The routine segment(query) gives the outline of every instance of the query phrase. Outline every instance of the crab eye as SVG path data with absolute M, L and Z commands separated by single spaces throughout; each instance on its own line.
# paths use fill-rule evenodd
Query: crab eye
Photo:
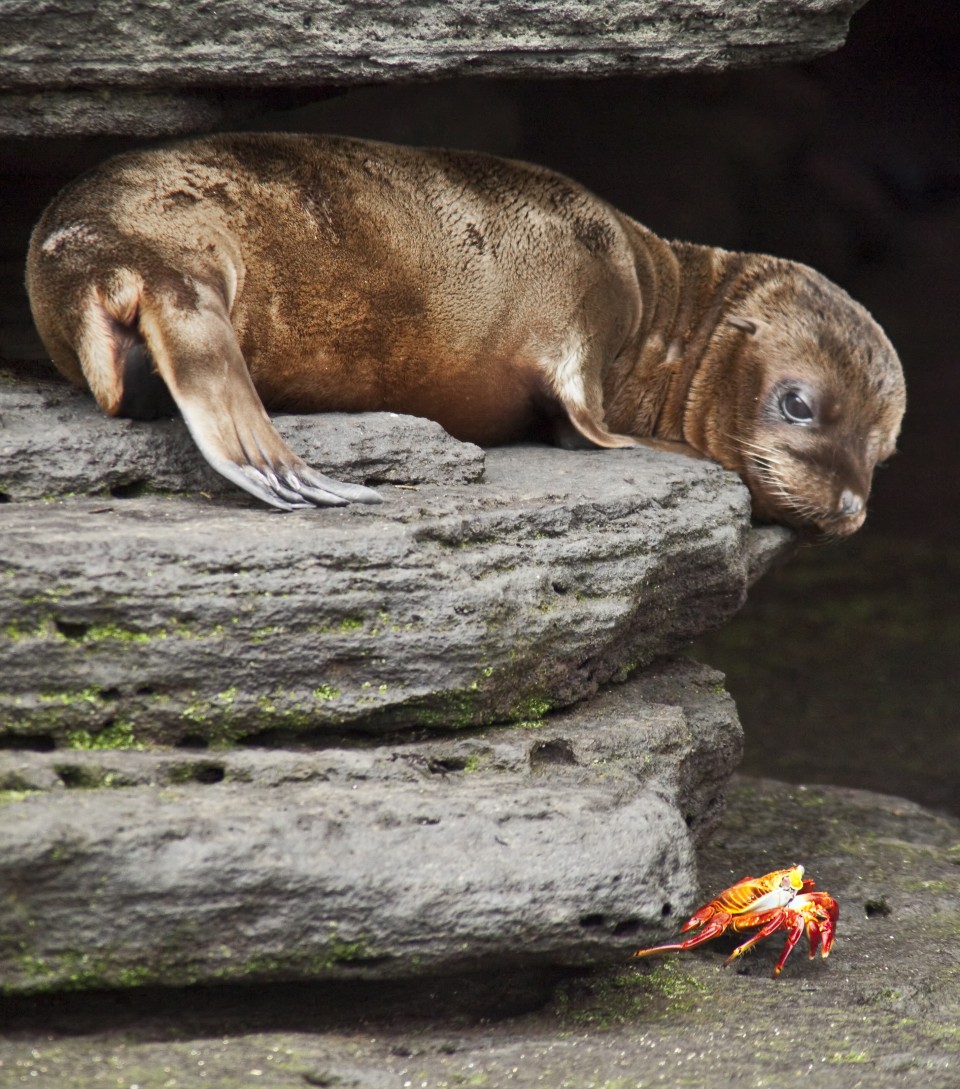
M 813 421 L 814 417 L 813 410 L 799 393 L 794 390 L 789 390 L 781 396 L 779 404 L 782 415 L 788 422 L 800 424 L 807 424 Z

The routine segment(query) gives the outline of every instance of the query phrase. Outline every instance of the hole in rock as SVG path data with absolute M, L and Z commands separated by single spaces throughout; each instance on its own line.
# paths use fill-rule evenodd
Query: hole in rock
M 147 491 L 148 486 L 145 480 L 134 480 L 113 485 L 109 490 L 111 497 L 119 499 L 139 497 Z
M 570 743 L 563 739 L 553 739 L 535 744 L 530 752 L 530 763 L 532 768 L 554 765 L 576 766 L 577 762 L 576 756 Z
M 99 786 L 102 782 L 102 773 L 96 769 L 78 765 L 55 765 L 55 771 L 62 784 L 69 789 L 87 789 Z
M 427 767 L 430 772 L 436 774 L 445 774 L 451 772 L 459 772 L 464 771 L 467 765 L 467 759 L 464 757 L 451 757 L 447 758 L 438 758 L 428 759 L 427 763 Z
M 661 908 L 661 916 L 665 918 L 671 915 L 673 911 L 672 903 L 666 901 Z
M 640 921 L 635 918 L 628 918 L 617 923 L 611 932 L 614 937 L 629 936 L 636 934 L 640 928 Z
M 175 747 L 179 749 L 199 749 L 204 750 L 209 748 L 209 741 L 205 738 L 199 735 L 186 735 L 176 741 Z
M 197 783 L 203 785 L 208 785 L 223 782 L 226 776 L 226 769 L 224 765 L 216 762 L 206 761 L 202 762 L 178 764 L 169 770 L 169 779 L 174 783 Z
M 89 623 L 77 622 L 72 622 L 59 619 L 54 620 L 57 631 L 65 638 L 71 640 L 80 640 L 87 634 L 91 626 Z
M 8 503 L 12 501 L 10 495 L 6 493 L 0 492 L 0 504 L 4 503 Z
M 888 917 L 891 913 L 891 908 L 883 896 L 867 900 L 864 905 L 865 914 L 870 918 L 877 917 Z
M 603 927 L 606 923 L 606 918 L 603 914 L 597 913 L 583 915 L 579 920 L 579 925 L 583 928 L 592 928 Z
M 0 736 L 0 750 L 20 750 L 36 752 L 52 752 L 56 747 L 53 738 L 45 735 L 33 735 L 29 734 Z

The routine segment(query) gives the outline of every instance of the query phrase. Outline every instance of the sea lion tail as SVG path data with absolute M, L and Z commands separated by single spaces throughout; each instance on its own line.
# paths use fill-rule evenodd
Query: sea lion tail
M 79 328 L 76 343 L 77 354 L 84 377 L 100 406 L 108 414 L 143 420 L 176 415 L 177 406 L 155 364 L 139 330 L 139 315 L 144 293 L 143 279 L 138 274 L 127 269 L 118 269 L 106 280 L 103 286 L 93 285 L 79 310 Z

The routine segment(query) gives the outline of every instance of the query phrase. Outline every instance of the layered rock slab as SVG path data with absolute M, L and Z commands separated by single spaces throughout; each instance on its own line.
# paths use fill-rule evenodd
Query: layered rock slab
M 408 1082 L 434 1089 L 470 1083 L 500 1086 L 586 1085 L 647 1084 L 653 1066 L 664 1085 L 758 1085 L 769 1078 L 772 1052 L 776 1052 L 777 1084 L 785 1089 L 848 1089 L 859 1081 L 873 1089 L 956 1089 L 960 1064 L 955 1028 L 960 1020 L 960 984 L 953 952 L 960 923 L 960 823 L 899 798 L 848 790 L 733 777 L 725 816 L 701 860 L 701 901 L 739 877 L 798 860 L 841 904 L 838 938 L 829 961 L 806 959 L 803 939 L 777 982 L 769 977 L 786 935 L 774 935 L 733 966 L 719 967 L 734 943 L 722 939 L 690 952 L 635 962 L 626 952 L 619 966 L 568 981 L 551 1005 L 525 1016 L 504 1016 L 534 1008 L 513 977 L 485 968 L 463 979 L 226 988 L 98 994 L 14 996 L 0 1003 L 0 1084 L 67 1084 L 73 1089 L 101 1089 L 107 1069 L 130 1084 L 259 1084 L 280 1089 L 303 1083 L 401 1089 Z M 464 1006 L 483 1022 L 464 1020 Z M 676 933 L 668 918 L 662 938 Z
M 679 14 L 673 0 L 570 0 L 558 4 L 509 0 L 494 4 L 471 0 L 420 0 L 414 3 L 385 4 L 371 0 L 284 0 L 283 4 L 229 0 L 213 5 L 171 5 L 163 0 L 144 0 L 133 10 L 122 0 L 74 0 L 73 4 L 8 0 L 0 16 L 0 134 L 13 136 L 112 133 L 154 134 L 214 128 L 276 103 L 277 90 L 324 88 L 461 76 L 583 76 L 723 69 L 730 66 L 806 59 L 842 45 L 850 17 L 863 0 L 794 0 L 789 6 L 762 0 L 691 0 Z
M 197 489 L 196 453 L 179 422 L 144 428 L 102 419 L 88 402 L 64 391 L 47 394 L 19 383 L 9 391 L 0 448 L 5 451 L 0 628 L 4 670 L 0 693 L 0 980 L 7 992 L 268 980 L 402 979 L 507 967 L 554 969 L 622 954 L 644 928 L 689 908 L 696 886 L 694 851 L 718 819 L 724 783 L 739 758 L 741 733 L 717 674 L 690 665 L 655 665 L 575 711 L 556 713 L 729 617 L 753 580 L 792 540 L 785 530 L 752 528 L 743 483 L 711 463 L 640 450 L 571 452 L 530 445 L 481 453 L 442 436 L 436 461 L 418 438 L 421 482 L 459 471 L 458 482 L 383 485 L 383 506 L 277 514 L 238 494 L 125 495 L 153 487 Z M 288 418 L 292 441 L 326 469 L 331 428 L 343 428 L 349 450 L 337 471 L 356 480 L 405 468 L 415 455 L 396 457 L 396 418 Z M 83 491 L 109 490 L 95 496 L 25 499 L 44 477 Z
M 668 662 L 578 708 L 529 728 L 499 728 L 457 737 L 308 752 L 232 751 L 215 754 L 113 752 L 0 754 L 0 986 L 8 994 L 66 988 L 279 980 L 377 979 L 518 967 L 570 965 L 626 954 L 642 930 L 687 912 L 697 889 L 694 847 L 720 818 L 720 791 L 741 756 L 741 729 L 719 673 L 689 662 Z
M 528 450 L 502 454 L 490 484 L 467 489 L 428 487 L 391 494 L 388 512 L 344 511 L 286 515 L 157 499 L 4 505 L 0 518 L 6 548 L 0 619 L 5 678 L 0 693 L 0 736 L 69 745 L 158 742 L 212 744 L 275 731 L 465 727 L 491 721 L 528 720 L 592 694 L 598 687 L 726 620 L 742 603 L 750 575 L 752 533 L 738 492 L 719 474 L 697 468 L 682 507 L 665 506 L 679 481 L 663 479 L 658 461 Z M 544 482 L 574 474 L 596 494 L 545 494 Z M 643 496 L 621 476 L 611 480 L 612 462 L 631 479 L 643 465 Z M 647 491 L 659 476 L 666 489 Z
M 751 528 L 748 493 L 737 477 L 707 462 L 642 450 L 575 452 L 531 446 L 489 450 L 482 482 L 385 487 L 383 505 L 275 514 L 243 496 L 119 498 L 130 490 L 115 481 L 113 497 L 0 504 L 0 647 L 5 675 L 0 690 L 0 737 L 9 745 L 215 744 L 252 736 L 422 727 L 443 728 L 539 719 L 549 709 L 569 705 L 725 620 L 742 604 L 749 583 L 792 539 L 785 530 Z M 17 439 L 21 410 L 4 415 L 0 438 L 7 497 L 36 492 L 37 464 L 82 487 L 109 484 L 118 459 L 138 469 L 137 488 L 158 482 L 145 451 L 155 438 L 166 487 L 196 486 L 196 453 L 179 421 L 159 430 L 103 420 L 87 401 L 50 404 L 51 430 L 65 426 L 64 449 L 49 441 L 41 413 L 32 442 Z M 363 456 L 336 468 L 349 478 L 383 479 L 398 420 L 380 415 L 337 419 L 289 416 L 285 424 L 321 468 L 326 441 L 300 442 L 309 430 L 322 437 L 344 427 L 362 438 Z M 432 475 L 476 475 L 478 451 L 445 437 Z M 433 425 L 411 421 L 414 437 Z

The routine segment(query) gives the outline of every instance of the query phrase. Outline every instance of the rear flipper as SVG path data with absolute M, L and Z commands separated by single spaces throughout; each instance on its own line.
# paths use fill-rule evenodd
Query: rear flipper
M 108 412 L 145 418 L 162 414 L 170 398 L 176 404 L 205 460 L 218 472 L 264 502 L 285 510 L 321 505 L 341 506 L 352 502 L 381 503 L 380 494 L 364 486 L 336 481 L 311 468 L 284 443 L 267 415 L 252 382 L 221 295 L 207 284 L 193 281 L 176 295 L 152 294 L 138 277 L 129 275 L 108 294 L 93 290 L 79 352 L 84 373 L 101 406 Z

